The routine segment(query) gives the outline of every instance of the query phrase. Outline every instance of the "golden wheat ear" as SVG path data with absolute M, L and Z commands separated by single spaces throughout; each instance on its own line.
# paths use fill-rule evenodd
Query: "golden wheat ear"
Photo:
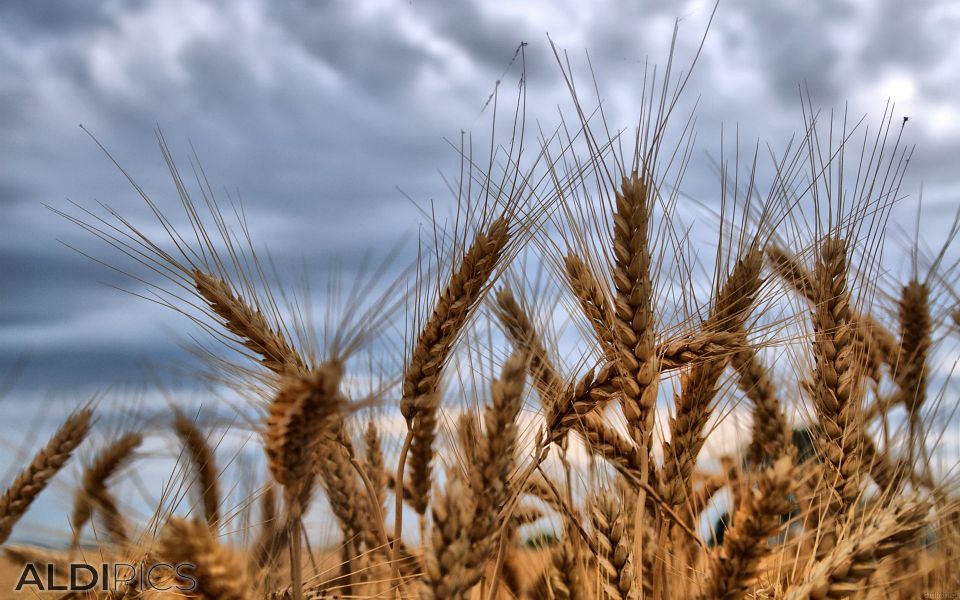
M 493 221 L 488 228 L 476 234 L 469 249 L 465 252 L 420 332 L 404 372 L 401 404 L 400 409 L 408 424 L 408 441 L 411 458 L 410 484 L 413 492 L 412 505 L 421 516 L 427 513 L 432 477 L 433 445 L 436 434 L 440 375 L 453 347 L 482 296 L 505 253 L 510 237 L 510 223 L 505 216 Z M 402 450 L 396 476 L 403 477 L 406 453 Z
M 264 438 L 264 445 L 271 474 L 284 490 L 284 499 L 288 509 L 294 511 L 302 510 L 302 497 L 309 494 L 316 463 L 316 452 L 324 437 L 324 433 L 333 428 L 343 401 L 338 392 L 342 371 L 339 363 L 327 362 L 316 370 L 303 374 L 291 374 L 282 381 L 279 392 L 269 407 Z
M 286 514 L 286 535 L 290 550 L 293 597 L 302 598 L 301 569 L 301 520 L 313 491 L 320 450 L 326 438 L 333 437 L 344 399 L 338 392 L 343 369 L 339 362 L 328 361 L 315 370 L 304 372 L 291 371 L 281 380 L 279 392 L 269 407 L 264 438 L 264 447 L 270 472 L 283 489 Z
M 697 459 L 705 441 L 704 430 L 712 411 L 712 403 L 717 391 L 717 386 L 726 366 L 726 357 L 721 357 L 694 364 L 681 377 L 681 393 L 677 396 L 675 414 L 670 420 L 670 438 L 663 442 L 664 463 L 660 480 L 661 496 L 673 509 L 682 506 L 690 494 L 690 481 Z M 703 329 L 731 332 L 741 332 L 762 283 L 761 273 L 763 254 L 758 247 L 751 247 L 737 262 L 717 294 Z
M 84 409 L 73 414 L 65 421 L 43 449 L 35 455 L 28 467 L 21 472 L 0 499 L 0 544 L 4 543 L 9 536 L 14 526 L 27 510 L 34 500 L 46 486 L 51 478 L 63 467 L 75 449 L 84 439 L 89 431 L 92 410 Z
M 626 599 L 631 597 L 635 578 L 632 553 L 633 540 L 631 531 L 628 526 L 629 518 L 624 512 L 621 503 L 611 494 L 604 494 L 592 499 L 591 506 L 592 533 L 591 540 L 591 549 L 597 562 L 598 575 L 599 579 L 598 584 L 605 597 L 613 599 Z
M 900 338 L 899 359 L 897 367 L 894 371 L 894 377 L 899 389 L 898 399 L 907 410 L 910 435 L 910 461 L 913 465 L 917 449 L 924 444 L 920 411 L 925 402 L 927 394 L 928 362 L 932 343 L 931 339 L 933 327 L 930 312 L 930 293 L 926 284 L 913 279 L 903 287 L 899 304 Z
M 72 547 L 78 547 L 82 529 L 93 515 L 95 510 L 100 513 L 106 530 L 116 543 L 123 543 L 127 539 L 125 527 L 122 516 L 108 488 L 108 480 L 132 459 L 133 453 L 141 444 L 143 439 L 140 433 L 129 433 L 122 436 L 104 448 L 85 469 L 81 486 L 75 496 L 71 524 L 73 531 Z
M 219 473 L 216 465 L 214 451 L 203 432 L 197 427 L 196 423 L 175 409 L 174 430 L 183 444 L 190 459 L 195 475 L 195 481 L 200 490 L 200 494 L 205 517 L 208 524 L 215 529 L 220 520 L 219 512 L 220 498 L 218 481 Z
M 814 380 L 809 387 L 822 434 L 820 442 L 826 462 L 834 471 L 827 479 L 831 513 L 842 514 L 854 506 L 859 499 L 862 479 L 863 436 L 859 435 L 863 371 L 860 361 L 862 356 L 857 347 L 853 333 L 851 303 L 851 297 L 848 287 L 848 244 L 840 238 L 828 236 L 820 244 L 817 263 L 814 273 L 814 294 L 817 301 L 813 313 L 813 348 L 816 361 Z
M 281 375 L 290 370 L 302 370 L 306 367 L 304 360 L 279 329 L 273 328 L 260 310 L 246 302 L 243 297 L 235 293 L 227 281 L 194 268 L 191 274 L 197 292 L 208 304 L 211 311 L 221 319 L 224 327 L 241 341 L 246 348 L 259 356 L 262 364 L 269 370 Z

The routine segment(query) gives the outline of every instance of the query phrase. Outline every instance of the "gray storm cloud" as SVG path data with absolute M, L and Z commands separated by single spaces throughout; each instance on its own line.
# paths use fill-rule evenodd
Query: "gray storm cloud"
M 26 356 L 28 366 L 18 381 L 18 389 L 94 388 L 136 376 L 138 363 L 165 363 L 178 351 L 176 334 L 191 331 L 165 308 L 118 293 L 112 286 L 134 287 L 126 277 L 89 260 L 67 246 L 107 259 L 112 255 L 91 236 L 43 207 L 68 208 L 68 199 L 91 208 L 100 200 L 148 227 L 145 206 L 78 124 L 91 131 L 162 206 L 176 207 L 175 192 L 153 139 L 158 126 L 185 167 L 191 141 L 215 187 L 243 199 L 255 240 L 268 248 L 276 264 L 304 264 L 317 271 L 337 256 L 349 271 L 364 251 L 383 252 L 400 238 L 414 238 L 421 216 L 396 188 L 420 202 L 450 198 L 437 169 L 455 170 L 459 158 L 444 140 L 490 121 L 481 110 L 496 81 L 504 76 L 503 96 L 514 93 L 519 66 L 505 72 L 520 41 L 527 42 L 528 121 L 557 125 L 557 108 L 569 99 L 545 32 L 583 69 L 587 50 L 613 121 L 627 127 L 635 117 L 645 60 L 664 62 L 676 19 L 680 19 L 678 58 L 690 60 L 713 8 L 710 2 L 642 2 L 628 8 L 618 3 L 400 2 L 200 2 L 144 0 L 136 2 L 8 2 L 0 7 L 0 321 L 0 365 L 5 371 Z M 910 116 L 908 142 L 918 146 L 904 191 L 912 194 L 925 182 L 926 226 L 939 231 L 957 203 L 960 179 L 948 166 L 960 149 L 960 73 L 953 67 L 960 58 L 957 6 L 949 2 L 890 2 L 723 2 L 712 25 L 684 107 L 698 103 L 699 151 L 685 182 L 690 195 L 707 204 L 715 201 L 716 177 L 703 155 L 718 152 L 721 123 L 751 145 L 756 137 L 780 146 L 801 126 L 800 89 L 808 90 L 815 105 L 879 116 L 888 97 L 896 101 L 895 117 Z

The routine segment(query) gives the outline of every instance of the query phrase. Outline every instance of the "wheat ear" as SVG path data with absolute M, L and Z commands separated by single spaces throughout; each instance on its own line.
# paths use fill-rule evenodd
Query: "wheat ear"
M 571 544 L 565 540 L 560 543 L 550 553 L 550 561 L 535 583 L 531 594 L 532 598 L 547 600 L 585 600 L 589 597 L 583 588 L 582 576 L 580 568 L 574 557 Z
M 599 585 L 603 592 L 602 597 L 614 599 L 626 599 L 631 597 L 631 591 L 634 581 L 634 576 L 630 533 L 627 524 L 627 516 L 623 514 L 620 506 L 610 493 L 594 498 L 591 508 L 591 515 L 593 530 L 591 541 L 592 550 L 596 558 L 599 570 Z
M 199 486 L 204 513 L 208 525 L 215 529 L 220 520 L 219 515 L 220 498 L 218 481 L 219 475 L 215 460 L 213 448 L 209 444 L 206 437 L 193 421 L 178 411 L 175 411 L 174 430 L 184 446 L 191 461 L 195 474 L 196 481 Z
M 460 334 L 502 257 L 510 237 L 508 219 L 502 217 L 497 219 L 484 231 L 477 233 L 470 248 L 466 251 L 438 300 L 431 315 L 423 326 L 404 372 L 401 411 L 408 424 L 408 444 L 412 455 L 411 474 L 412 504 L 419 514 L 425 514 L 429 499 L 433 453 L 432 447 L 436 434 L 439 401 L 438 390 L 440 373 L 448 358 L 454 342 Z M 402 478 L 406 454 L 402 450 L 397 473 Z
M 385 463 L 379 431 L 373 419 L 371 418 L 364 433 L 364 441 L 366 474 L 371 484 L 374 496 L 373 500 L 376 510 L 369 512 L 369 519 L 380 519 L 381 525 L 371 523 L 369 529 L 376 531 L 383 527 L 383 517 L 386 513 L 385 505 L 388 483 Z
M 568 283 L 583 312 L 601 345 L 602 350 L 608 361 L 615 362 L 617 358 L 615 333 L 613 327 L 613 312 L 603 288 L 588 265 L 580 256 L 570 253 L 565 258 L 565 271 Z
M 457 473 L 449 477 L 443 494 L 438 494 L 432 505 L 433 524 L 431 538 L 432 545 L 430 551 L 425 554 L 424 567 L 427 582 L 421 596 L 429 600 L 450 599 L 454 600 L 464 598 L 469 588 L 468 580 L 472 580 L 475 575 L 469 565 L 467 559 L 472 551 L 470 538 L 468 534 L 473 512 L 471 499 Z
M 196 589 L 190 592 L 191 595 L 212 600 L 246 600 L 253 597 L 253 587 L 246 574 L 243 562 L 237 555 L 217 543 L 206 524 L 199 521 L 190 521 L 174 517 L 164 527 L 159 542 L 159 555 L 170 564 L 192 564 L 194 568 L 190 575 L 196 579 Z
M 725 359 L 714 359 L 693 365 L 681 378 L 681 392 L 677 399 L 675 414 L 670 420 L 670 439 L 663 442 L 664 464 L 660 481 L 662 499 L 672 507 L 679 507 L 688 500 L 690 489 L 690 478 L 704 442 L 703 432 L 712 410 L 711 403 L 716 393 L 716 387 L 725 367 Z M 709 317 L 703 329 L 736 332 L 741 330 L 761 285 L 762 252 L 756 246 L 752 246 L 743 257 L 739 259 L 716 297 Z
M 738 376 L 738 385 L 752 404 L 753 410 L 752 435 L 746 457 L 754 464 L 761 464 L 766 459 L 778 456 L 786 451 L 789 445 L 789 428 L 769 372 L 761 362 L 756 348 L 749 345 L 743 332 L 742 337 L 742 347 L 734 352 L 731 358 L 731 363 Z
M 903 287 L 899 304 L 900 336 L 900 349 L 898 363 L 893 375 L 899 389 L 901 402 L 907 410 L 910 433 L 910 464 L 916 464 L 914 460 L 916 449 L 924 444 L 921 428 L 920 410 L 925 400 L 927 392 L 927 362 L 931 344 L 932 324 L 931 324 L 928 287 L 919 281 L 913 280 Z
M 51 478 L 62 468 L 78 445 L 82 442 L 88 433 L 92 411 L 85 408 L 68 417 L 44 448 L 35 455 L 31 462 L 17 477 L 0 499 L 0 544 L 4 543 L 9 536 L 13 527 L 26 511 L 34 500 L 46 486 Z
M 528 359 L 529 368 L 534 386 L 539 392 L 542 403 L 546 406 L 551 398 L 563 388 L 562 379 L 549 356 L 541 338 L 538 334 L 529 316 L 516 299 L 509 287 L 504 287 L 496 295 L 497 308 L 496 312 L 514 347 L 524 352 Z
M 197 292 L 209 305 L 214 314 L 221 318 L 226 329 L 232 334 L 238 337 L 245 347 L 261 357 L 261 363 L 269 370 L 282 375 L 289 369 L 304 369 L 305 365 L 303 360 L 281 331 L 272 327 L 267 319 L 259 309 L 247 303 L 240 295 L 235 293 L 226 280 L 195 269 L 191 273 Z
M 89 520 L 96 508 L 101 514 L 108 532 L 118 542 L 126 540 L 126 536 L 119 511 L 107 487 L 107 480 L 125 465 L 132 457 L 134 450 L 144 441 L 140 433 L 127 433 L 104 448 L 85 469 L 80 489 L 76 492 L 71 520 L 73 531 L 72 548 L 78 546 L 83 527 Z
M 681 368 L 693 363 L 726 356 L 742 345 L 742 336 L 736 332 L 708 330 L 699 330 L 693 334 L 684 335 L 668 339 L 659 343 L 656 350 L 661 371 Z
M 286 524 L 291 560 L 292 587 L 295 599 L 299 600 L 302 594 L 300 557 L 301 541 L 300 522 L 314 484 L 318 452 L 323 440 L 338 418 L 342 397 L 337 393 L 342 372 L 340 364 L 332 360 L 309 372 L 288 372 L 281 384 L 278 394 L 269 407 L 264 438 L 264 446 L 270 471 L 274 478 L 283 488 L 287 514 Z
M 860 379 L 863 367 L 858 364 L 861 355 L 854 341 L 850 305 L 851 300 L 847 285 L 847 250 L 844 241 L 835 237 L 826 237 L 822 242 L 815 274 L 815 294 L 817 301 L 813 312 L 815 369 L 814 382 L 810 387 L 822 434 L 821 442 L 825 459 L 834 471 L 826 479 L 829 506 L 835 511 L 844 511 L 855 505 L 859 494 L 862 450 L 861 437 L 855 430 L 860 410 Z
M 496 532 L 500 529 L 500 510 L 512 494 L 510 479 L 515 463 L 518 433 L 516 421 L 523 403 L 525 356 L 519 353 L 514 355 L 504 364 L 500 378 L 491 384 L 491 405 L 485 411 L 484 418 L 486 431 L 477 456 L 477 463 L 473 466 L 470 481 L 477 500 L 470 535 L 474 548 L 471 559 L 479 567 L 497 540 Z
M 712 565 L 702 599 L 737 600 L 743 598 L 758 574 L 761 561 L 771 551 L 767 540 L 779 530 L 782 516 L 790 512 L 792 505 L 788 498 L 794 488 L 794 469 L 790 456 L 783 456 L 758 477 L 757 487 L 744 494 L 733 520 L 733 527 L 725 534 L 719 559 Z
M 616 293 L 613 311 L 617 370 L 620 375 L 616 382 L 620 393 L 619 397 L 628 428 L 641 456 L 649 454 L 649 438 L 652 433 L 659 369 L 655 343 L 656 335 L 653 307 L 653 285 L 651 277 L 651 255 L 648 245 L 651 197 L 646 180 L 635 176 L 623 179 L 621 189 L 616 194 L 616 211 L 613 218 L 613 248 L 615 260 L 612 277 Z
M 282 382 L 278 394 L 269 406 L 264 437 L 264 446 L 270 471 L 276 481 L 283 487 L 285 503 L 290 511 L 302 511 L 301 497 L 310 493 L 306 489 L 313 480 L 317 451 L 328 430 L 332 428 L 338 416 L 343 399 L 337 392 L 342 372 L 340 364 L 328 361 L 315 370 L 305 373 L 288 375 Z
M 880 324 L 869 314 L 857 315 L 850 313 L 855 343 L 859 345 L 864 367 L 873 379 L 879 380 L 881 364 L 885 362 L 892 367 L 896 366 L 898 344 L 887 329 Z M 768 258 L 775 272 L 812 305 L 816 305 L 819 301 L 818 284 L 815 277 L 795 258 L 779 247 L 772 247 L 767 250 Z

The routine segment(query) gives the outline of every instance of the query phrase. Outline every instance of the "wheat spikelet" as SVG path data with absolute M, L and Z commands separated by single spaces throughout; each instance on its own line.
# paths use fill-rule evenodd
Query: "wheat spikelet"
M 852 532 L 821 559 L 806 570 L 804 580 L 787 589 L 783 596 L 785 600 L 813 600 L 846 598 L 862 590 L 866 581 L 877 569 L 880 561 L 914 539 L 925 524 L 928 505 L 915 495 L 895 499 L 888 508 L 884 508 L 881 513 L 867 520 L 863 530 Z
M 215 528 L 220 519 L 219 514 L 220 498 L 218 480 L 218 472 L 213 451 L 206 438 L 193 421 L 189 419 L 179 411 L 175 411 L 174 428 L 177 435 L 185 447 L 194 469 L 196 481 L 200 487 L 201 497 L 205 517 L 208 524 Z
M 269 370 L 282 375 L 289 369 L 300 370 L 305 369 L 305 363 L 298 353 L 290 344 L 281 331 L 273 329 L 267 319 L 259 309 L 250 305 L 240 296 L 234 292 L 228 282 L 223 279 L 195 269 L 191 275 L 199 295 L 205 299 L 214 313 L 221 318 L 226 329 L 240 339 L 245 347 L 261 357 L 261 363 Z
M 62 468 L 76 448 L 87 435 L 92 411 L 85 409 L 79 411 L 68 417 L 44 448 L 35 455 L 31 462 L 17 477 L 0 499 L 0 544 L 6 541 L 16 523 L 27 510 L 33 501 L 46 486 L 51 478 Z
M 125 465 L 131 458 L 134 451 L 142 443 L 143 437 L 138 433 L 127 433 L 104 448 L 84 470 L 81 486 L 75 495 L 71 524 L 73 531 L 72 547 L 77 547 L 84 526 L 89 520 L 95 509 L 101 512 L 108 532 L 118 542 L 124 541 L 126 536 L 120 513 L 107 488 L 107 480 Z
M 725 534 L 720 558 L 712 565 L 702 599 L 736 600 L 744 597 L 751 583 L 756 579 L 762 558 L 771 551 L 767 540 L 779 530 L 782 516 L 793 508 L 787 496 L 793 491 L 794 471 L 791 458 L 784 455 L 758 477 L 757 488 L 749 491 L 743 496 L 733 520 L 733 526 Z
M 189 521 L 174 517 L 165 525 L 158 543 L 158 554 L 170 564 L 190 563 L 196 567 L 190 574 L 196 579 L 196 590 L 184 592 L 189 596 L 214 600 L 246 600 L 252 597 L 253 587 L 246 575 L 243 562 L 233 553 L 217 543 L 206 524 L 199 521 Z
M 594 499 L 591 509 L 591 517 L 593 528 L 593 535 L 591 539 L 592 550 L 597 560 L 599 571 L 599 585 L 602 591 L 602 597 L 617 599 L 626 599 L 630 597 L 634 578 L 631 551 L 632 542 L 627 529 L 627 520 L 620 507 L 612 495 L 604 494 Z
M 503 254 L 510 236 L 508 219 L 501 217 L 493 222 L 485 231 L 477 233 L 470 248 L 465 253 L 438 300 L 432 313 L 421 330 L 409 361 L 404 371 L 401 413 L 407 420 L 410 440 L 412 488 L 414 492 L 413 505 L 419 514 L 425 514 L 429 499 L 433 453 L 432 447 L 436 433 L 437 421 L 439 376 L 454 343 L 481 297 Z

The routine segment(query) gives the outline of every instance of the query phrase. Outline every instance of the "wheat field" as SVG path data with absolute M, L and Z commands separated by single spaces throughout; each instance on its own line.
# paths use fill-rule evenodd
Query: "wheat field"
M 566 59 L 557 54 L 573 107 L 559 127 L 528 140 L 521 91 L 511 116 L 509 142 L 492 144 L 487 154 L 460 147 L 461 173 L 451 186 L 457 201 L 449 217 L 428 213 L 419 249 L 397 278 L 374 266 L 363 281 L 325 289 L 348 299 L 316 323 L 253 248 L 241 209 L 216 199 L 201 170 L 182 177 L 161 137 L 161 147 L 179 192 L 180 204 L 151 199 L 136 186 L 156 222 L 137 223 L 114 211 L 61 213 L 146 276 L 150 298 L 182 314 L 208 341 L 194 352 L 206 378 L 232 390 L 242 400 L 219 408 L 239 412 L 230 428 L 250 434 L 262 462 L 250 470 L 219 446 L 223 430 L 174 405 L 164 419 L 106 433 L 94 426 L 101 405 L 84 401 L 7 487 L 0 501 L 0 544 L 4 544 L 33 501 L 67 464 L 81 463 L 61 550 L 6 543 L 1 586 L 11 590 L 27 562 L 65 574 L 71 563 L 191 565 L 190 577 L 160 568 L 151 582 L 110 580 L 106 590 L 43 592 L 41 597 L 265 599 L 367 598 L 700 599 L 951 598 L 960 596 L 960 506 L 951 466 L 942 459 L 957 401 L 950 383 L 960 319 L 954 225 L 943 241 L 913 239 L 897 248 L 910 258 L 899 272 L 884 261 L 891 209 L 907 195 L 900 188 L 912 150 L 899 142 L 903 126 L 888 110 L 875 128 L 804 105 L 804 131 L 779 151 L 721 155 L 717 196 L 700 218 L 710 221 L 715 244 L 698 247 L 683 219 L 682 181 L 694 133 L 693 120 L 674 111 L 687 79 L 669 71 L 645 79 L 634 128 L 610 132 L 601 106 L 579 91 Z M 139 519 L 118 498 L 118 474 L 137 468 L 143 444 L 160 432 L 178 448 L 180 469 L 161 485 L 153 515 Z M 249 482 L 250 493 L 238 499 L 236 481 Z

